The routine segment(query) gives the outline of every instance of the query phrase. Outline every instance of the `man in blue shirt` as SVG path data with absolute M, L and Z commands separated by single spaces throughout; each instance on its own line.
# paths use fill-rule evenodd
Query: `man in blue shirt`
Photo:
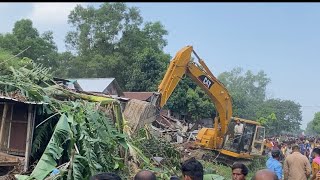
M 305 153 L 306 151 L 306 147 L 304 143 L 304 142 L 301 141 L 299 144 L 301 154 L 306 155 Z
M 266 163 L 267 168 L 272 171 L 275 172 L 279 179 L 282 179 L 282 165 L 279 161 L 281 153 L 280 150 L 276 149 L 277 150 L 272 150 L 271 155 L 273 156 L 269 158 Z

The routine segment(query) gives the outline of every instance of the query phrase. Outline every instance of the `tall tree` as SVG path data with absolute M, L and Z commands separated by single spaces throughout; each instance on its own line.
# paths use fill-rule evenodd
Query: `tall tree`
M 225 86 L 228 90 L 231 95 L 233 102 L 233 115 L 243 118 L 250 119 L 254 119 L 256 114 L 256 110 L 258 109 L 260 104 L 265 100 L 266 96 L 266 88 L 270 81 L 270 80 L 267 76 L 263 71 L 259 71 L 256 75 L 249 70 L 244 73 L 242 68 L 238 67 L 233 69 L 229 72 L 224 72 L 219 75 L 218 78 Z
M 169 61 L 169 55 L 163 53 L 163 48 L 166 44 L 166 40 L 163 37 L 168 34 L 160 22 L 148 22 L 144 23 L 139 11 L 136 7 L 128 7 L 123 3 L 105 3 L 96 9 L 90 5 L 86 8 L 79 5 L 70 13 L 68 21 L 75 29 L 67 34 L 66 41 L 68 49 L 72 50 L 78 55 L 73 62 L 74 66 L 78 68 L 80 71 L 69 70 L 69 75 L 75 77 L 115 77 L 121 86 L 126 90 L 140 91 L 155 90 L 161 74 Z
M 40 35 L 37 29 L 33 27 L 32 21 L 28 19 L 23 19 L 16 22 L 12 31 L 12 33 L 8 33 L 0 36 L 0 48 L 9 51 L 14 54 L 17 54 L 25 50 L 24 52 L 20 54 L 20 57 L 26 57 L 31 59 L 36 62 L 41 63 L 47 67 L 57 68 L 57 65 L 55 59 L 58 54 L 56 45 L 53 40 L 53 34 L 50 30 Z
M 154 50 L 150 48 L 145 48 L 141 53 L 137 54 L 133 57 L 137 61 L 133 62 L 132 67 L 128 70 L 126 74 L 127 74 L 128 81 L 126 85 L 126 89 L 128 89 L 132 91 L 157 91 L 157 88 L 160 83 L 159 82 L 159 81 L 162 76 L 158 76 L 163 73 L 166 66 L 168 64 L 169 56 L 161 52 L 157 52 Z
M 186 120 L 190 122 L 196 122 L 196 121 L 201 119 L 202 118 L 213 118 L 215 115 L 215 110 L 213 102 L 211 100 L 207 94 L 188 77 L 186 77 L 179 82 L 168 101 L 165 107 L 166 108 L 170 109 L 173 113 L 177 113 L 186 116 Z
M 314 116 L 313 120 L 308 123 L 307 126 L 306 130 L 306 134 L 311 135 L 318 135 L 320 132 L 320 112 L 316 112 L 314 115 Z
M 297 103 L 294 102 L 290 100 L 270 99 L 264 102 L 263 102 L 259 109 L 257 110 L 256 115 L 256 119 L 263 121 L 263 125 L 267 128 L 267 133 L 270 135 L 274 135 L 282 133 L 292 132 L 299 131 L 302 119 L 302 117 L 301 106 Z

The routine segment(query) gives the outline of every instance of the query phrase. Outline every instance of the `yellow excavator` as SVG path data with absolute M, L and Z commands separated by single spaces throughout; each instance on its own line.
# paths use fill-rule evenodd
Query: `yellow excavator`
M 251 160 L 254 156 L 258 156 L 262 155 L 264 148 L 263 141 L 265 137 L 265 128 L 255 121 L 232 117 L 232 104 L 231 97 L 224 85 L 213 75 L 204 62 L 196 53 L 191 46 L 186 46 L 178 52 L 171 62 L 161 83 L 158 88 L 158 93 L 155 93 L 150 103 L 161 109 L 165 104 L 181 79 L 185 75 L 191 78 L 196 84 L 202 88 L 210 98 L 214 104 L 218 116 L 214 118 L 214 128 L 202 128 L 198 133 L 196 137 L 195 146 L 205 149 L 214 150 L 223 162 L 227 164 L 231 164 L 235 161 L 244 160 Z M 242 125 L 242 134 L 235 134 L 235 126 L 238 119 Z M 192 61 L 191 57 L 192 53 L 197 57 L 198 63 Z

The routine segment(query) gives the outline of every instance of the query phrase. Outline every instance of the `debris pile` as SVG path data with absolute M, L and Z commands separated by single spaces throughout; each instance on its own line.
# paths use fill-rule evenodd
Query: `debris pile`
M 168 141 L 173 143 L 177 143 L 179 144 L 183 143 L 188 142 L 191 140 L 195 140 L 196 135 L 198 131 L 199 130 L 194 130 L 192 131 L 194 124 L 189 124 L 189 125 L 185 122 L 174 118 L 162 115 L 158 118 L 150 125 L 152 130 L 151 132 L 158 137 L 162 137 Z

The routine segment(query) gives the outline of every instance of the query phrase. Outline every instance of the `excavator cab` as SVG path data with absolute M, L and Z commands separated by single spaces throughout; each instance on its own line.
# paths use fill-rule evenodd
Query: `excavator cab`
M 263 151 L 263 141 L 265 137 L 265 131 L 264 127 L 260 126 L 258 122 L 243 119 L 239 118 L 232 118 L 228 126 L 227 132 L 226 133 L 224 137 L 224 140 L 222 149 L 226 151 L 230 151 L 234 153 L 254 156 L 255 155 L 262 155 Z M 240 120 L 240 124 L 241 122 L 243 126 L 243 133 L 240 135 L 236 135 L 235 132 L 236 120 Z

